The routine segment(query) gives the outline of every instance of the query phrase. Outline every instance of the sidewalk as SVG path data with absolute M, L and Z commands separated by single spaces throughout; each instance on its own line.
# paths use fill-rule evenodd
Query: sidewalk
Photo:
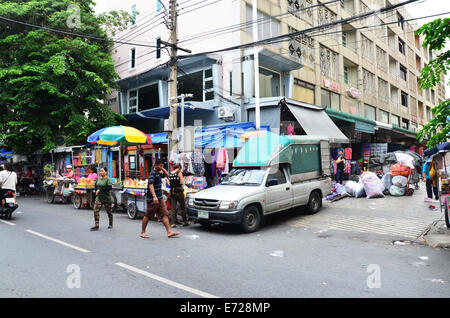
M 396 197 L 388 195 L 383 198 L 372 199 L 347 197 L 338 201 L 332 202 L 325 200 L 323 202 L 323 210 L 314 215 L 306 215 L 301 217 L 290 223 L 291 226 L 298 227 L 313 227 L 321 229 L 335 229 L 392 236 L 399 239 L 405 239 L 413 241 L 424 242 L 423 236 L 427 233 L 431 233 L 432 225 L 443 219 L 443 214 L 439 209 L 430 211 L 429 206 L 434 205 L 438 207 L 440 203 L 425 203 L 424 198 L 426 194 L 425 184 L 421 181 L 419 190 L 415 190 L 413 196 L 406 196 Z

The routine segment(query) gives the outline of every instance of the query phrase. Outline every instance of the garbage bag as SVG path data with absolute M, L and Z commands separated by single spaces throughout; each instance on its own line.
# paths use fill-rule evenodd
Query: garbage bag
M 344 193 L 344 186 L 341 184 L 336 182 L 336 183 L 333 184 L 334 190 L 335 188 L 335 193 L 339 194 L 337 195 L 342 194 L 343 191 Z
M 356 198 L 362 197 L 365 194 L 363 185 L 353 181 L 348 181 L 345 185 L 345 189 L 344 187 L 345 192 Z
M 396 159 L 397 157 L 397 162 L 401 164 L 402 166 L 406 166 L 412 169 L 414 169 L 414 159 L 413 157 L 408 155 L 405 153 L 395 153 Z
M 392 176 L 404 176 L 406 177 L 410 175 L 412 171 L 412 169 L 407 166 L 404 166 L 399 163 L 397 163 L 391 167 L 391 170 Z
M 397 187 L 402 187 L 404 188 L 407 184 L 407 178 L 403 176 L 396 176 L 392 178 L 392 184 Z
M 366 172 L 362 175 L 362 179 L 364 190 L 366 194 L 367 198 L 378 198 L 385 197 L 383 193 L 385 189 L 385 187 L 382 181 L 378 178 L 376 174 L 372 172 Z
M 390 189 L 391 185 L 393 184 L 392 181 L 393 176 L 392 175 L 389 171 L 388 173 L 387 173 L 383 176 L 381 180 L 383 183 L 385 187 L 385 189 Z
M 391 195 L 394 196 L 403 196 L 405 193 L 405 188 L 400 187 L 393 185 L 392 185 L 389 190 Z

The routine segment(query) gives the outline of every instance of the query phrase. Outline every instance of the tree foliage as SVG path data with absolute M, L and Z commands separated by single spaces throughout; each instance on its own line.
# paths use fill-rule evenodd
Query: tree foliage
M 32 24 L 99 38 L 103 40 L 74 36 L 0 20 L 0 135 L 5 145 L 15 151 L 27 154 L 40 150 L 47 151 L 56 147 L 55 141 L 60 136 L 64 136 L 67 145 L 81 144 L 86 143 L 86 136 L 98 129 L 124 121 L 123 116 L 116 114 L 102 102 L 116 85 L 115 80 L 119 77 L 114 69 L 114 63 L 109 53 L 112 42 L 108 39 L 108 32 L 112 34 L 111 29 L 120 28 L 129 23 L 129 17 L 120 11 L 98 16 L 93 12 L 93 0 L 70 1 L 66 0 L 12 1 L 0 1 L 0 16 Z M 79 28 L 69 28 L 67 22 L 75 12 L 68 9 L 71 4 L 79 7 Z
M 437 106 L 432 108 L 431 111 L 435 116 L 418 134 L 418 138 L 421 142 L 428 138 L 427 146 L 431 148 L 442 142 L 446 141 L 450 135 L 450 101 L 446 100 Z M 443 19 L 437 19 L 424 25 L 415 32 L 416 35 L 424 34 L 425 36 L 423 47 L 428 48 L 434 51 L 439 51 L 444 49 L 446 42 L 450 37 L 450 17 Z M 439 84 L 441 77 L 446 75 L 450 68 L 450 51 L 444 51 L 431 61 L 423 68 L 419 77 L 419 83 L 421 88 L 431 88 Z

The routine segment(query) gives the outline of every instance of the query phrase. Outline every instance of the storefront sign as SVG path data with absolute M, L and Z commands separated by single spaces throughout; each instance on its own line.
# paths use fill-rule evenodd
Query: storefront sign
M 362 93 L 359 89 L 355 88 L 348 88 L 347 92 L 349 96 L 356 99 L 360 99 L 362 97 Z
M 323 82 L 324 87 L 329 88 L 334 91 L 337 92 L 341 91 L 340 90 L 340 88 L 338 84 L 329 80 L 330 79 L 325 78 L 324 77 Z

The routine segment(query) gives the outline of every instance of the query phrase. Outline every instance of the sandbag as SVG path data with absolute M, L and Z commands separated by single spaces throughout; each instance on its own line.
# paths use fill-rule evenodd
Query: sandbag
M 405 193 L 405 188 L 400 187 L 393 185 L 392 184 L 389 191 L 392 196 L 403 196 Z
M 367 198 L 379 198 L 384 197 L 383 190 L 384 192 L 385 188 L 383 182 L 379 179 L 375 173 L 371 172 L 366 172 L 362 175 L 362 179 L 364 190 L 366 194 Z
M 345 189 L 344 187 L 345 192 L 356 198 L 362 197 L 365 194 L 363 185 L 353 181 L 348 181 L 345 185 Z
M 402 176 L 396 176 L 392 178 L 392 185 L 402 188 L 406 187 L 408 181 L 406 177 Z
M 399 163 L 396 164 L 391 167 L 391 173 L 393 177 L 397 176 L 401 176 L 408 177 L 411 173 L 411 171 L 412 169 L 406 166 L 404 166 Z
M 389 171 L 388 173 L 387 173 L 383 176 L 381 180 L 383 183 L 385 187 L 385 189 L 389 190 L 392 184 L 393 184 L 392 181 L 393 176 L 392 175 Z
M 408 167 L 412 169 L 414 169 L 414 158 L 411 156 L 405 153 L 397 153 L 397 152 L 393 154 L 395 154 L 397 161 L 400 165 Z

